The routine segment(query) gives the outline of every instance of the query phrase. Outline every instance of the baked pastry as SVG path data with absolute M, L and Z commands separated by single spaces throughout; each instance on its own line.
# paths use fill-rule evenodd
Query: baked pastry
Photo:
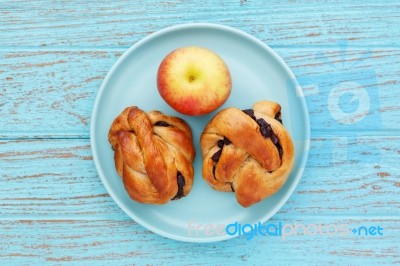
M 279 104 L 271 101 L 262 101 L 254 104 L 252 109 L 242 110 L 235 108 L 227 108 L 217 113 L 205 128 L 201 136 L 200 142 L 203 159 L 202 173 L 204 178 L 213 189 L 220 191 L 234 191 L 238 202 L 244 207 L 248 207 L 277 192 L 284 184 L 292 168 L 294 161 L 294 144 L 288 132 L 282 124 L 281 115 L 281 108 Z
M 126 190 L 132 199 L 142 203 L 161 204 L 186 196 L 190 191 L 192 186 L 194 173 L 192 163 L 195 157 L 195 150 L 192 141 L 192 135 L 190 127 L 180 118 L 166 115 L 158 111 L 152 111 L 147 113 L 135 106 L 126 108 L 114 121 L 109 131 L 108 138 L 113 150 L 115 151 L 114 156 L 115 166 L 118 173 L 122 178 Z

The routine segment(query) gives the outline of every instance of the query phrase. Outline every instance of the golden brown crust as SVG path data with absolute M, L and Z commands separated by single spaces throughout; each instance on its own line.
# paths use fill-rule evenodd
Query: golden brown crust
M 179 198 L 186 195 L 190 192 L 193 182 L 194 171 L 192 165 L 195 155 L 195 150 L 192 141 L 192 134 L 189 126 L 181 119 L 176 117 L 165 115 L 158 111 L 153 111 L 146 113 L 134 105 L 133 107 L 128 107 L 115 119 L 110 128 L 108 136 L 109 141 L 112 147 L 115 152 L 114 159 L 117 172 L 122 178 L 125 187 L 130 197 L 135 200 L 142 203 L 163 204 L 174 198 Z
M 248 207 L 277 192 L 284 184 L 292 169 L 294 161 L 294 144 L 288 132 L 279 121 L 281 108 L 279 104 L 269 101 L 261 101 L 254 104 L 252 109 L 248 113 L 236 108 L 229 108 L 222 110 L 208 123 L 201 136 L 200 142 L 203 158 L 202 176 L 209 184 L 213 188 L 220 191 L 234 191 L 238 202 L 244 207 Z

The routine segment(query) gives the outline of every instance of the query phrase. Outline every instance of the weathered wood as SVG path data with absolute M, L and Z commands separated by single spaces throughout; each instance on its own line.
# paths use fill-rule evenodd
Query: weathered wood
M 352 1 L 318 2 L 300 1 L 283 3 L 279 1 L 231 1 L 217 2 L 210 0 L 200 2 L 196 1 L 129 1 L 119 1 L 82 2 L 78 4 L 71 2 L 55 2 L 50 5 L 45 1 L 2 1 L 0 8 L 1 19 L 0 28 L 0 46 L 43 47 L 127 47 L 145 36 L 162 28 L 176 24 L 192 22 L 208 22 L 225 24 L 245 31 L 274 46 L 333 46 L 336 42 L 346 39 L 351 40 L 353 44 L 369 47 L 373 45 L 382 46 L 399 46 L 398 40 L 393 36 L 400 36 L 398 1 Z
M 78 1 L 6 1 L 0 1 L 0 258 L 3 265 L 64 264 L 135 264 L 236 265 L 240 264 L 259 265 L 270 263 L 275 265 L 326 264 L 387 265 L 400 264 L 399 230 L 400 226 L 400 143 L 400 56 L 399 35 L 400 6 L 398 1 L 324 1 L 319 3 L 307 1 L 211 1 Z M 134 222 L 117 207 L 104 188 L 93 164 L 89 141 L 89 125 L 94 99 L 104 77 L 112 65 L 127 48 L 149 34 L 165 27 L 188 22 L 212 22 L 234 27 L 249 33 L 267 43 L 287 62 L 302 86 L 310 113 L 312 132 L 310 156 L 303 176 L 295 192 L 270 222 L 317 224 L 350 224 L 354 226 L 381 226 L 384 230 L 384 236 L 293 236 L 285 240 L 278 237 L 257 237 L 249 241 L 242 237 L 218 243 L 190 244 L 169 240 L 152 233 Z M 370 111 L 362 120 L 348 125 L 341 123 L 329 107 L 333 100 L 345 114 L 363 106 Z M 353 97 L 354 87 L 367 93 L 367 98 Z M 344 95 L 332 95 L 338 87 Z
M 0 213 L 2 218 L 19 219 L 63 219 L 68 217 L 98 219 L 125 219 L 126 217 L 109 196 L 102 184 L 92 161 L 89 140 L 83 139 L 60 140 L 20 140 L 0 141 L 0 168 L 2 184 L 0 188 Z M 340 213 L 342 215 L 400 215 L 400 167 L 398 163 L 400 151 L 400 137 L 369 136 L 353 138 L 321 137 L 312 139 L 310 154 L 306 169 L 295 193 L 280 211 L 282 215 L 293 217 L 305 215 L 332 215 Z M 201 178 L 201 173 L 197 173 L 195 178 Z
M 88 132 L 91 111 L 96 93 L 105 75 L 119 54 L 100 51 L 78 51 L 74 52 L 64 51 L 47 52 L 42 50 L 34 52 L 11 52 L 1 53 L 0 72 L 1 87 L 0 91 L 1 131 L 3 136 L 12 136 L 16 133 L 29 136 L 33 134 L 41 135 L 62 134 L 68 133 L 81 135 L 84 131 Z
M 6 51 L 0 52 L 0 126 L 0 137 L 54 137 L 71 136 L 88 137 L 91 114 L 95 97 L 104 77 L 123 50 L 113 51 L 102 50 L 98 51 L 24 51 L 20 52 Z M 400 130 L 400 96 L 398 92 L 400 81 L 400 49 L 373 49 L 369 54 L 368 49 L 347 48 L 346 57 L 342 59 L 341 47 L 334 48 L 314 50 L 306 49 L 275 49 L 292 69 L 304 91 L 310 114 L 312 130 L 329 130 L 333 131 L 354 130 Z M 364 89 L 369 96 L 369 102 L 353 100 L 351 94 L 339 101 L 340 107 L 345 112 L 352 112 L 360 106 L 365 106 L 371 112 L 361 121 L 347 126 L 332 117 L 328 104 L 332 92 L 336 88 L 346 84 Z
M 1 235 L 0 257 L 5 263 L 26 264 L 40 264 L 44 263 L 57 264 L 67 263 L 100 264 L 112 263 L 118 265 L 134 264 L 143 265 L 163 264 L 202 265 L 207 262 L 214 265 L 236 265 L 240 263 L 246 263 L 252 265 L 261 265 L 275 258 L 274 265 L 303 264 L 313 264 L 317 263 L 341 265 L 346 264 L 368 265 L 372 264 L 387 265 L 393 265 L 400 262 L 400 253 L 398 240 L 399 234 L 398 229 L 400 225 L 398 219 L 355 217 L 299 218 L 295 220 L 282 218 L 278 215 L 270 222 L 276 225 L 280 222 L 285 225 L 303 224 L 307 226 L 313 224 L 326 226 L 330 224 L 336 225 L 345 224 L 352 228 L 381 226 L 383 235 L 360 235 L 351 233 L 345 236 L 337 235 L 320 235 L 316 236 L 304 235 L 300 229 L 297 236 L 289 236 L 284 239 L 279 236 L 254 236 L 250 241 L 243 236 L 228 241 L 204 244 L 187 243 L 170 240 L 154 234 L 131 221 L 97 220 L 30 220 L 0 221 Z

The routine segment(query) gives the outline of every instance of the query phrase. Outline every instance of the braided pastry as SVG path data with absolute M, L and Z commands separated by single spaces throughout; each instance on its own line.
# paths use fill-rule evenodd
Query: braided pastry
M 221 111 L 208 123 L 201 136 L 200 142 L 203 158 L 203 164 L 202 173 L 204 178 L 213 189 L 221 191 L 234 191 L 238 202 L 244 207 L 248 207 L 277 192 L 284 184 L 292 168 L 294 161 L 294 147 L 291 137 L 282 124 L 279 104 L 268 101 L 262 101 L 254 104 L 253 109 L 243 110 L 235 108 L 228 108 Z
M 114 159 L 117 172 L 122 178 L 125 188 L 132 199 L 142 203 L 163 204 L 171 200 L 178 199 L 185 196 L 190 192 L 193 182 L 194 171 L 192 165 L 195 155 L 195 151 L 192 141 L 192 135 L 190 127 L 181 119 L 176 117 L 166 115 L 158 111 L 153 111 L 146 113 L 137 107 L 127 107 L 113 122 L 109 131 L 108 138 L 114 151 Z

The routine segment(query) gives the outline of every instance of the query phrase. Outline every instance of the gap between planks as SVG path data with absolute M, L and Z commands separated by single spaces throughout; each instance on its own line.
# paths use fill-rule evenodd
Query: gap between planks
M 89 52 L 97 52 L 95 51 L 104 52 L 124 52 L 136 43 L 142 39 L 137 39 L 139 40 L 134 40 L 131 46 L 92 46 L 94 47 L 86 46 L 80 46 L 76 47 L 70 46 L 54 46 L 50 47 L 44 46 L 40 47 L 32 46 L 0 46 L 0 52 L 33 52 L 37 51 L 48 52 L 74 52 L 78 51 Z M 317 49 L 338 49 L 339 47 L 337 43 L 330 45 L 295 45 L 297 46 L 289 45 L 268 45 L 274 49 L 288 49 L 309 51 L 314 51 Z M 374 46 L 366 45 L 354 44 L 350 43 L 347 43 L 346 50 L 357 49 L 367 50 L 386 49 L 400 49 L 400 45 L 395 45 L 391 44 L 385 45 L 372 45 Z M 265 44 L 269 44 L 266 42 L 261 40 Z
M 320 219 L 325 220 L 333 219 L 338 220 L 376 220 L 387 221 L 394 220 L 400 222 L 400 215 L 382 214 L 349 214 L 345 215 L 339 214 L 309 215 L 299 214 L 295 215 L 287 214 L 279 214 L 279 212 L 269 219 L 269 221 L 276 220 L 289 220 L 293 221 L 300 220 L 316 220 Z M 136 222 L 134 219 L 129 217 L 121 210 L 121 214 L 125 216 L 125 218 L 121 217 L 107 217 L 85 216 L 79 215 L 79 217 L 69 216 L 63 216 L 51 215 L 53 216 L 24 215 L 24 217 L 15 217 L 11 215 L 4 215 L 0 216 L 0 221 L 36 221 L 40 222 L 47 221 L 58 221 L 62 222 L 69 221 L 132 221 Z
M 20 132 L 14 133 L 0 132 L 0 140 L 40 140 L 90 140 L 90 134 L 73 132 L 71 133 L 55 133 L 33 132 Z M 356 130 L 342 130 L 338 131 L 337 129 L 319 129 L 317 130 L 311 130 L 311 138 L 330 137 L 339 137 L 344 136 L 355 135 L 359 137 L 395 137 L 400 136 L 400 130 L 395 129 L 376 130 L 364 130 L 360 131 Z

